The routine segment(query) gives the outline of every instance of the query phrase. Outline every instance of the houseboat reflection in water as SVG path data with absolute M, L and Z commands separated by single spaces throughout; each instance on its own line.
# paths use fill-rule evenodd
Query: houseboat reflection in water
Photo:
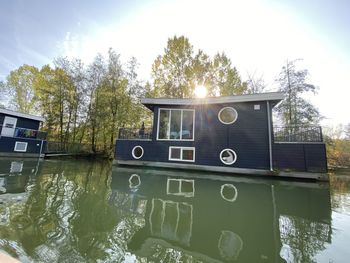
M 28 177 L 31 175 L 35 175 L 38 173 L 40 166 L 40 159 L 30 158 L 20 159 L 22 158 L 6 158 L 4 157 L 0 159 L 0 194 L 11 193 L 20 193 L 24 192 L 24 189 L 28 181 Z
M 112 180 L 110 202 L 124 217 L 118 224 L 119 233 L 128 241 L 128 249 L 140 262 L 179 261 L 187 262 L 189 260 L 207 262 L 310 262 L 317 253 L 324 249 L 326 244 L 331 242 L 331 213 L 329 183 L 283 181 L 235 177 L 207 176 L 201 178 L 201 174 L 164 170 L 150 170 L 119 167 L 114 167 Z

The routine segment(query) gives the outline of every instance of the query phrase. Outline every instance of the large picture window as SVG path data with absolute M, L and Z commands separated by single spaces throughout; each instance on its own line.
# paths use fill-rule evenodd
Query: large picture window
M 158 127 L 157 140 L 194 140 L 194 110 L 184 109 L 159 109 L 158 122 Z

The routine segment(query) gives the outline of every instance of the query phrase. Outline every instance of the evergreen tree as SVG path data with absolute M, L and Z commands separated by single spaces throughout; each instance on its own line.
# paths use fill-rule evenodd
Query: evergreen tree
M 302 70 L 297 70 L 296 65 L 297 60 L 293 61 L 287 61 L 286 65 L 284 65 L 281 72 L 277 80 L 279 87 L 279 91 L 283 92 L 286 96 L 282 102 L 276 109 L 277 112 L 281 120 L 284 125 L 291 126 L 303 124 L 318 124 L 321 116 L 317 108 L 301 96 L 307 92 L 311 92 L 316 95 L 317 89 L 315 85 L 307 83 L 308 72 L 306 69 Z

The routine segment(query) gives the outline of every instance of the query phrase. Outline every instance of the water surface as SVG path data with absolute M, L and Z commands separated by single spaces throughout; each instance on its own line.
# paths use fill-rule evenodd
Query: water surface
M 39 160 L 0 159 L 0 249 L 24 262 L 314 262 L 347 262 L 350 256 L 348 245 L 350 238 L 350 175 L 345 174 L 331 177 L 330 184 L 326 183 L 242 177 L 231 177 L 215 174 L 172 171 L 168 170 L 114 167 L 108 162 L 96 162 L 80 160 Z

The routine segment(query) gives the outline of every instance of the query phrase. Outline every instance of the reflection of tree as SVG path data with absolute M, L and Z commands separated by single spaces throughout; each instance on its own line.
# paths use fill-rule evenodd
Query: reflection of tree
M 144 227 L 145 223 L 145 218 L 147 204 L 147 200 L 141 198 L 133 193 L 126 193 L 114 191 L 110 199 L 111 204 L 117 208 L 118 217 L 119 219 L 118 223 L 115 228 L 116 233 L 115 236 L 124 241 L 128 242 L 140 228 Z
M 294 262 L 313 262 L 313 258 L 316 254 L 316 253 L 325 249 L 325 242 L 329 242 L 330 236 L 330 225 L 321 223 L 294 216 L 286 216 L 282 215 L 279 219 L 279 224 L 281 239 L 282 243 L 288 245 L 293 256 Z
M 20 254 L 28 255 L 33 261 L 56 262 L 69 261 L 104 260 L 118 254 L 119 258 L 124 254 L 121 249 L 108 242 L 118 221 L 116 212 L 108 203 L 111 192 L 109 187 L 111 176 L 111 166 L 103 163 L 96 164 L 89 162 L 65 162 L 46 163 L 41 175 L 30 177 L 27 187 L 26 186 L 28 198 L 21 203 L 10 206 L 9 223 L 6 227 L 0 225 L 0 247 L 18 258 Z M 5 242 L 21 247 L 23 251 L 16 251 L 10 247 L 6 247 Z M 115 251 L 114 255 L 111 251 Z
M 349 200 L 350 194 L 349 196 L 350 188 L 350 177 L 347 176 L 339 177 L 336 175 L 331 175 L 330 178 L 330 184 L 331 200 L 333 209 L 340 209 L 344 210 L 349 213 L 350 211 L 350 204 Z

